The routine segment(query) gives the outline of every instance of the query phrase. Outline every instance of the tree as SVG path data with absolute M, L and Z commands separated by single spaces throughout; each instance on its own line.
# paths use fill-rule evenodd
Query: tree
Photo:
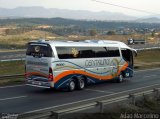
M 154 30 L 151 34 L 152 37 L 155 37 L 155 32 Z
M 116 34 L 115 31 L 109 31 L 108 30 L 107 35 L 115 35 Z
M 97 33 L 96 29 L 91 29 L 90 32 L 90 36 L 94 36 L 98 34 Z

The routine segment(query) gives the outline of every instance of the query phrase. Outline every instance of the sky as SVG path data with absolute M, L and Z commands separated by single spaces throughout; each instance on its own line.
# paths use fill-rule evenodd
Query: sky
M 121 6 L 132 8 L 140 10 L 148 11 L 149 12 L 154 12 L 149 14 L 148 13 L 140 12 L 132 10 L 122 8 L 106 4 L 101 4 L 103 3 L 96 2 L 93 0 L 0 0 L 0 8 L 11 8 L 31 6 L 41 6 L 47 8 L 57 8 L 61 9 L 80 10 L 87 10 L 96 12 L 103 11 L 114 12 L 118 12 L 133 16 L 144 16 L 156 14 L 160 14 L 160 0 L 98 0 L 96 1 L 106 2 L 111 4 L 115 4 Z

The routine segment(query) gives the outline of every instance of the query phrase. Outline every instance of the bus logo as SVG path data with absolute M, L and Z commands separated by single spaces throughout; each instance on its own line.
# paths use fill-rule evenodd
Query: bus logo
M 40 50 L 40 46 L 36 46 L 35 48 L 35 52 L 39 52 Z
M 78 50 L 76 48 L 72 48 L 72 51 L 73 57 L 77 57 L 78 53 Z

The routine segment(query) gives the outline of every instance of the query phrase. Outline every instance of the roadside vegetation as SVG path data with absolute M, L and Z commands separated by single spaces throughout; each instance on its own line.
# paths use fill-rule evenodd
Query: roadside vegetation
M 19 49 L 25 49 L 26 47 L 26 43 L 33 40 L 44 38 L 47 36 L 47 38 L 52 38 L 52 39 L 56 38 L 53 36 L 55 35 L 44 31 L 32 30 L 34 31 L 29 31 L 21 34 L 7 35 L 0 35 L 0 49 L 10 49 L 14 50 Z
M 29 43 L 27 42 L 39 39 L 43 39 L 56 40 L 71 40 L 76 41 L 92 39 L 96 39 L 111 40 L 116 40 L 121 41 L 127 43 L 127 40 L 134 37 L 134 38 L 139 39 L 143 39 L 143 34 L 129 35 L 98 35 L 98 34 L 94 36 L 90 35 L 86 36 L 79 35 L 75 35 L 59 36 L 53 33 L 53 34 L 48 32 L 36 30 L 32 30 L 34 31 L 30 31 L 23 34 L 15 35 L 11 35 L 1 36 L 0 34 L 0 49 L 7 49 L 11 50 L 24 49 L 26 48 L 26 43 Z M 157 40 L 158 39 L 150 39 L 150 35 L 148 33 L 147 42 L 151 44 L 156 44 Z
M 8 62 L 0 62 L 0 76 L 5 75 L 22 74 L 24 74 L 24 61 L 8 61 L 10 62 L 6 61 Z
M 139 51 L 137 57 L 135 57 L 134 61 L 135 59 L 135 69 L 140 69 L 155 68 L 160 68 L 160 49 L 156 49 L 154 50 L 149 50 Z
M 0 62 L 0 76 L 11 75 L 20 74 L 24 74 L 24 61 L 12 61 L 10 62 Z M 25 79 L 24 81 L 24 78 L 18 78 L 12 77 L 14 78 L 4 78 L 6 79 L 0 78 L 0 86 L 7 85 L 20 84 L 24 83 Z
M 144 39 L 149 43 L 156 43 L 160 42 L 159 40 L 160 36 L 160 24 L 135 23 L 125 22 L 94 21 L 76 20 L 67 19 L 55 18 L 51 19 L 35 18 L 28 19 L 30 18 L 26 19 L 0 19 L 0 49 L 25 49 L 25 44 L 29 41 L 36 40 L 34 39 L 39 39 L 60 40 L 76 40 L 97 39 L 119 40 L 127 43 L 127 40 L 131 38 L 134 39 Z
M 78 119 L 153 119 L 153 115 L 154 115 L 154 119 L 159 119 L 160 105 L 160 97 L 157 99 L 156 99 L 149 95 L 147 97 L 146 95 L 142 98 L 136 101 L 135 105 L 124 103 L 119 104 L 119 103 L 115 105 L 112 105 L 111 110 L 108 109 L 104 110 L 104 113 L 96 113 L 82 114 L 82 116 L 75 118 Z

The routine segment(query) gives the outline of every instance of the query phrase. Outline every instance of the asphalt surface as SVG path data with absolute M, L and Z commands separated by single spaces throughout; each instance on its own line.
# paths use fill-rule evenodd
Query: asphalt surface
M 136 44 L 132 45 L 129 45 L 129 47 L 136 49 L 150 48 L 159 47 L 160 47 L 160 44 Z
M 20 59 L 25 58 L 26 54 L 25 56 L 25 51 L 18 51 L 14 52 L 0 52 L 0 60 L 4 60 L 13 59 Z
M 65 105 L 70 103 L 70 104 L 78 101 L 87 100 L 91 98 L 96 98 L 100 96 L 109 95 L 116 93 L 120 93 L 120 92 L 133 90 L 138 88 L 142 88 L 147 86 L 156 85 L 160 84 L 160 68 L 157 69 L 147 70 L 136 71 L 135 74 L 134 78 L 133 78 L 122 83 L 114 83 L 108 82 L 100 84 L 88 86 L 84 90 L 71 92 L 68 92 L 60 90 L 55 90 L 45 89 L 27 86 L 25 85 L 21 85 L 4 87 L 0 87 L 0 113 L 23 113 L 42 109 L 54 106 L 57 107 L 61 105 Z

